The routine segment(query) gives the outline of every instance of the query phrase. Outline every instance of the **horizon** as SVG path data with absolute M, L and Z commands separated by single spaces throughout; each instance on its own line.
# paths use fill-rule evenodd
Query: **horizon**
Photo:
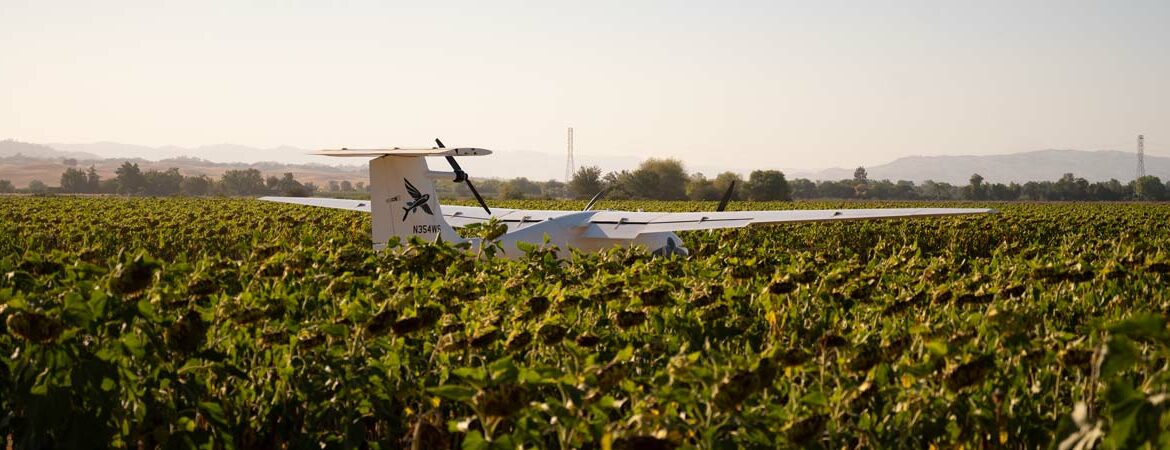
M 1 85 L 9 87 L 10 101 L 0 108 L 0 134 L 35 142 L 133 142 L 139 145 L 195 147 L 214 141 L 267 149 L 284 145 L 307 148 L 429 145 L 431 136 L 442 136 L 449 144 L 564 155 L 566 127 L 575 127 L 576 153 L 676 158 L 695 166 L 726 164 L 729 154 L 753 166 L 821 168 L 871 166 L 906 156 L 1007 154 L 1038 149 L 1081 148 L 1133 151 L 1137 134 L 1147 135 L 1147 153 L 1160 154 L 1169 149 L 1156 137 L 1170 135 L 1170 58 L 1169 3 L 1148 0 L 1113 4 L 1082 2 L 984 2 L 974 5 L 941 5 L 931 2 L 807 4 L 799 2 L 750 2 L 731 6 L 690 2 L 646 2 L 576 6 L 569 15 L 555 5 L 457 3 L 452 5 L 378 4 L 256 6 L 222 2 L 181 5 L 140 4 L 114 13 L 102 4 L 11 4 L 0 18 Z
M 971 159 L 970 172 L 978 173 L 990 181 L 1014 182 L 1039 181 L 1060 177 L 1056 172 L 1046 175 L 1021 176 L 1022 170 L 1002 169 L 1004 162 L 993 158 L 1035 155 L 1050 152 L 1076 152 L 1088 154 L 1112 153 L 1124 158 L 1136 158 L 1134 152 L 1111 149 L 1042 149 L 1029 151 L 980 155 L 904 155 L 876 165 L 817 168 L 783 167 L 722 168 L 700 167 L 679 159 L 689 174 L 700 173 L 709 178 L 724 172 L 733 172 L 745 178 L 754 170 L 780 170 L 790 179 L 804 178 L 819 181 L 835 181 L 849 178 L 856 167 L 865 167 L 874 180 L 908 180 L 919 182 L 930 180 L 959 184 L 971 174 L 952 164 L 963 159 Z M 191 148 L 175 146 L 164 147 L 178 153 L 162 155 L 112 155 L 102 151 L 93 151 L 86 145 L 99 145 L 101 150 L 108 150 L 112 147 L 154 151 L 152 147 L 110 142 L 86 144 L 31 143 L 6 137 L 0 141 L 48 147 L 61 154 L 51 156 L 30 154 L 0 147 L 0 156 L 22 155 L 47 161 L 63 158 L 77 159 L 82 164 L 96 160 L 75 153 L 86 153 L 96 157 L 99 162 L 122 161 L 145 162 L 149 168 L 161 168 L 169 161 L 197 161 L 226 168 L 272 165 L 282 166 L 276 172 L 291 171 L 310 175 L 319 180 L 330 170 L 364 170 L 366 160 L 329 158 L 297 152 L 306 159 L 295 161 L 275 157 L 264 159 L 221 159 L 187 153 Z M 516 154 L 496 151 L 493 156 L 461 159 L 473 178 L 505 180 L 520 177 L 536 181 L 563 180 L 563 156 L 536 152 L 520 152 Z M 596 165 L 605 173 L 636 169 L 644 161 L 655 156 L 640 158 L 619 155 L 595 156 L 577 155 L 577 168 Z M 1064 164 L 1078 167 L 1071 170 L 1059 170 L 1060 173 L 1072 173 L 1093 181 L 1119 180 L 1128 179 L 1121 173 L 1117 173 L 1117 158 L 1101 160 L 1106 166 L 1086 166 L 1087 161 L 1073 159 Z M 1169 157 L 1147 153 L 1148 174 L 1170 179 L 1170 175 L 1161 163 Z M 558 174 L 532 170 L 534 157 L 557 166 Z M 263 151 L 236 144 L 213 144 L 198 148 L 221 148 L 237 153 L 243 150 Z M 0 167 L 0 178 L 28 179 L 28 174 L 15 175 L 11 170 L 22 170 L 17 166 Z M 954 158 L 951 165 L 935 167 L 923 163 L 937 158 Z M 198 175 L 210 166 L 198 164 L 184 167 Z M 309 151 L 302 148 L 284 146 L 272 150 Z M 517 164 L 527 164 L 521 172 L 516 170 Z M 437 168 L 443 167 L 441 162 L 435 162 Z M 1129 163 L 1125 161 L 1125 173 Z
M 168 144 L 155 146 L 113 141 L 99 141 L 74 143 L 52 142 L 44 143 L 27 141 L 9 137 L 0 140 L 24 144 L 41 145 L 63 152 L 77 152 L 90 153 L 103 159 L 141 159 L 149 161 L 162 161 L 170 159 L 193 158 L 221 164 L 242 164 L 275 163 L 296 165 L 305 164 L 313 164 L 329 166 L 357 166 L 367 164 L 365 160 L 350 160 L 334 158 L 323 158 L 319 155 L 308 153 L 318 149 L 286 144 L 264 147 L 258 147 L 228 142 L 188 146 Z M 292 162 L 273 159 L 250 159 L 232 160 L 212 159 L 193 154 L 164 155 L 154 159 L 141 156 L 105 155 L 84 150 L 66 150 L 54 146 L 63 146 L 68 149 L 73 149 L 100 145 L 113 145 L 154 150 L 169 149 L 184 151 L 196 151 L 203 149 L 231 147 L 255 150 L 296 150 L 306 152 L 297 154 L 301 156 L 311 156 L 325 160 L 335 160 L 335 164 L 311 162 Z M 1086 149 L 1082 148 L 1044 148 L 1030 150 L 961 154 L 944 153 L 926 154 L 911 153 L 895 156 L 891 159 L 872 165 L 879 166 L 907 158 L 956 157 L 989 157 L 1053 151 L 1094 152 L 1116 152 L 1136 155 L 1136 148 L 1132 150 L 1109 148 Z M 845 164 L 845 165 L 825 167 L 786 167 L 785 169 L 808 171 L 816 171 L 865 167 Z M 578 157 L 617 158 L 630 156 L 613 153 L 606 153 L 582 155 L 574 153 Z M 548 156 L 565 158 L 565 153 L 560 154 L 535 150 L 520 150 L 519 153 L 537 153 Z M 647 155 L 638 161 L 644 161 L 648 159 L 677 159 L 685 163 L 683 159 L 672 156 Z M 1150 151 L 1148 144 L 1143 152 L 1145 156 L 1158 158 L 1170 156 Z M 490 148 L 496 154 L 508 154 Z M 585 166 L 577 163 L 578 168 Z

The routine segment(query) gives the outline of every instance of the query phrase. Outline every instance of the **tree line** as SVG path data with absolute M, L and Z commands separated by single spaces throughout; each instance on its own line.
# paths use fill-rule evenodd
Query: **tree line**
M 979 174 L 973 174 L 965 186 L 928 180 L 919 184 L 911 181 L 870 180 L 865 167 L 857 167 L 852 179 L 816 181 L 802 178 L 788 180 L 782 172 L 774 170 L 755 170 L 745 179 L 735 172 L 723 172 L 711 179 L 700 173 L 687 174 L 681 161 L 670 159 L 648 159 L 635 170 L 604 173 L 596 166 L 581 167 L 567 184 L 552 181 L 545 183 L 535 182 L 522 178 L 485 183 L 480 192 L 502 198 L 564 198 L 587 199 L 605 189 L 607 199 L 720 200 L 733 182 L 736 186 L 732 193 L 732 200 L 769 201 L 835 199 L 918 200 L 1058 201 L 1085 201 L 1170 200 L 1170 182 L 1164 183 L 1156 176 L 1147 176 L 1125 183 L 1115 180 L 1092 182 L 1068 172 L 1056 181 L 1031 181 L 1023 183 L 989 183 Z M 457 186 L 453 192 L 464 197 L 470 194 Z
M 543 182 L 523 178 L 474 180 L 482 195 L 503 199 L 548 198 L 588 199 L 605 189 L 605 198 L 712 201 L 721 199 L 733 182 L 732 200 L 774 201 L 832 199 L 919 200 L 1078 201 L 1170 200 L 1170 182 L 1164 183 L 1156 176 L 1147 176 L 1125 183 L 1115 180 L 1093 183 L 1069 173 L 1054 181 L 1032 181 L 1024 183 L 988 183 L 980 174 L 973 174 L 965 186 L 928 180 L 920 184 L 910 181 L 870 180 L 864 167 L 856 168 L 853 178 L 833 181 L 816 181 L 800 178 L 789 180 L 778 170 L 755 170 L 745 179 L 735 172 L 723 172 L 711 179 L 700 173 L 688 174 L 680 160 L 651 158 L 641 163 L 637 169 L 603 173 L 596 165 L 579 168 L 567 184 L 554 180 Z M 301 183 L 290 174 L 264 177 L 258 169 L 228 170 L 217 180 L 204 175 L 184 176 L 176 169 L 142 171 L 136 163 L 125 162 L 117 169 L 115 178 L 102 179 L 92 166 L 86 171 L 70 167 L 61 175 L 60 188 L 54 189 L 37 180 L 31 181 L 25 192 L 91 193 L 158 196 L 179 195 L 195 196 L 214 195 L 252 196 L 257 195 L 310 196 L 325 190 L 331 193 L 360 193 L 368 190 L 364 182 L 330 181 L 324 190 L 311 183 Z M 472 194 L 463 183 L 435 183 L 439 195 L 469 198 Z M 0 180 L 0 194 L 18 191 L 8 180 Z
M 292 173 L 284 173 L 282 177 L 272 176 L 264 177 L 258 169 L 227 170 L 217 179 L 204 175 L 184 176 L 177 167 L 164 170 L 141 170 L 137 163 L 125 162 L 116 169 L 114 178 L 103 179 L 91 165 L 87 170 L 69 167 L 60 175 L 60 188 L 50 188 L 41 181 L 33 180 L 24 191 L 32 193 L 109 194 L 151 196 L 202 196 L 219 195 L 240 196 L 273 195 L 305 197 L 314 195 L 318 188 L 313 183 L 296 181 Z M 9 180 L 0 180 L 0 193 L 18 192 Z

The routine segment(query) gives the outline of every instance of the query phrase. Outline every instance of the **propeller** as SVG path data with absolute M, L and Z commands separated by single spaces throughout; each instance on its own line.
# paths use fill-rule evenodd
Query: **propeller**
M 446 159 L 452 167 L 455 174 L 454 182 L 464 182 L 482 207 L 488 214 L 490 216 L 491 212 L 485 201 L 475 188 L 465 171 L 463 171 L 453 156 L 446 156 Z M 445 148 L 444 144 L 436 137 L 435 141 L 439 148 Z
M 730 184 L 728 188 L 718 205 L 716 211 L 721 212 L 725 210 L 729 201 L 730 201 L 733 194 L 734 189 L 735 185 L 734 179 Z
M 596 202 L 600 200 L 609 189 L 608 188 L 604 188 L 594 195 L 587 204 L 582 211 L 588 211 L 592 209 Z

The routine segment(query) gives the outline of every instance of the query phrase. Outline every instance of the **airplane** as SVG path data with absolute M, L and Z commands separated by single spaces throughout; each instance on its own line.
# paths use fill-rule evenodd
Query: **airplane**
M 620 245 L 644 247 L 656 256 L 687 256 L 690 252 L 676 232 L 757 226 L 767 224 L 986 214 L 997 213 L 995 209 L 975 208 L 905 208 L 748 211 L 724 211 L 730 195 L 726 194 L 715 212 L 659 212 L 591 210 L 602 193 L 594 197 L 583 211 L 490 209 L 454 157 L 491 155 L 491 150 L 469 147 L 447 148 L 436 138 L 437 146 L 429 148 L 343 149 L 320 150 L 310 153 L 333 157 L 369 157 L 369 200 L 266 196 L 259 200 L 372 213 L 372 240 L 376 250 L 383 250 L 393 237 L 404 243 L 415 237 L 428 241 L 440 240 L 452 243 L 470 243 L 469 249 L 479 249 L 482 243 L 479 238 L 464 239 L 454 228 L 496 220 L 507 227 L 507 231 L 496 239 L 503 257 L 513 259 L 524 256 L 523 243 L 541 246 L 547 243 L 556 246 L 558 258 L 570 258 L 573 248 L 583 252 L 598 252 Z M 465 183 L 482 208 L 440 204 L 432 181 L 437 179 L 449 179 L 456 183 Z M 426 163 L 426 157 L 445 157 L 453 171 L 431 171 Z

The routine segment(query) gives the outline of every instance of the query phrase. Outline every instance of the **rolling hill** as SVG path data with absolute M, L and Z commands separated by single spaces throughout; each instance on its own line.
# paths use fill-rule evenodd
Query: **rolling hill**
M 1137 162 L 1135 153 L 1113 151 L 1047 150 L 1009 154 L 968 156 L 912 156 L 900 158 L 889 163 L 866 168 L 869 179 L 909 180 L 919 183 L 926 180 L 943 181 L 955 184 L 967 184 L 971 175 L 977 173 L 984 177 L 986 181 L 999 183 L 1056 180 L 1067 172 L 1091 181 L 1107 181 L 1112 178 L 1126 183 L 1135 178 Z M 812 172 L 792 172 L 788 178 L 806 178 L 820 180 L 835 180 L 852 178 L 854 169 L 835 168 Z M 1147 155 L 1145 159 L 1146 174 L 1157 176 L 1163 180 L 1170 178 L 1170 158 Z

